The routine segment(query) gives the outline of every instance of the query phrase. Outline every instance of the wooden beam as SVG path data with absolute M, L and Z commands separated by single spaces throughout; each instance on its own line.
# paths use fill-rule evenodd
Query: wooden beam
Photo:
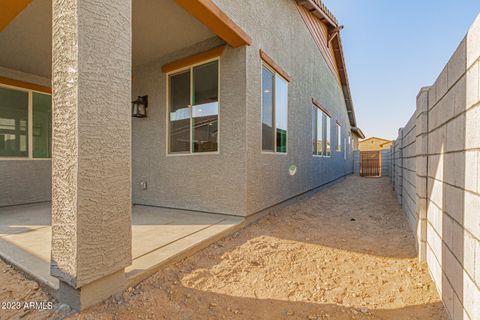
M 206 26 L 214 33 L 231 46 L 235 48 L 246 45 L 250 45 L 252 41 L 249 35 L 247 34 L 236 24 L 211 0 L 177 0 L 175 1 L 194 17 Z
M 312 102 L 315 106 L 321 110 L 331 118 L 332 118 L 332 116 L 330 112 L 324 107 L 323 107 L 319 101 L 313 98 L 312 97 Z
M 52 91 L 51 87 L 48 87 L 35 84 L 27 82 L 21 81 L 0 76 L 0 84 L 3 84 L 21 88 L 37 91 L 47 93 L 51 95 Z
M 162 66 L 162 72 L 166 73 L 181 69 L 189 66 L 195 64 L 212 59 L 213 59 L 222 55 L 225 49 L 225 44 L 224 46 L 220 46 L 208 51 L 197 54 L 168 63 Z
M 289 82 L 291 81 L 291 78 L 288 73 L 281 68 L 275 61 L 262 50 L 260 49 L 259 51 L 261 59 L 267 64 L 277 73 L 283 77 L 283 78 Z
M 0 32 L 4 30 L 32 1 L 33 0 L 0 0 Z

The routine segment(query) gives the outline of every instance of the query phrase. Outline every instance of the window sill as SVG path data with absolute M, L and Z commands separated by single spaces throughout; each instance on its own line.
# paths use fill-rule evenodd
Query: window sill
M 187 153 L 167 153 L 166 156 L 169 157 L 173 157 L 190 156 L 197 156 L 214 155 L 218 155 L 221 153 L 217 151 L 218 152 L 205 152 Z
M 268 155 L 285 155 L 285 156 L 289 154 L 287 153 L 278 152 L 266 151 L 262 151 L 261 154 Z
M 38 158 L 20 157 L 0 157 L 0 161 L 6 160 L 11 161 L 9 160 L 14 160 L 19 161 L 17 160 L 25 161 L 29 161 L 27 160 L 34 161 L 51 160 L 53 159 L 51 158 Z

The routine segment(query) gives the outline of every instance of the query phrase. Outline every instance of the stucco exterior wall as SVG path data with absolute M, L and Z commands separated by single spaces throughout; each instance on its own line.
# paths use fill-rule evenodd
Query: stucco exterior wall
M 396 152 L 395 163 L 395 190 L 400 190 L 397 182 L 401 180 L 404 184 L 411 180 L 409 168 L 416 171 L 416 235 L 419 246 L 419 257 L 426 260 L 431 274 L 448 312 L 452 319 L 480 319 L 480 237 L 480 132 L 478 128 L 480 123 L 480 18 L 479 16 L 433 85 L 428 88 L 422 88 L 417 98 L 417 109 L 412 118 L 416 118 L 416 149 L 415 153 L 406 146 L 413 140 L 407 135 L 408 129 L 413 127 L 412 120 L 402 129 L 395 145 Z M 410 217 L 410 187 L 403 185 L 400 200 Z M 409 160 L 416 156 L 415 167 Z
M 335 151 L 336 139 L 335 120 L 342 125 L 342 137 L 346 137 L 351 129 L 348 118 L 343 93 L 335 76 L 327 64 L 300 15 L 296 7 L 296 2 L 291 0 L 241 1 L 215 0 L 217 4 L 223 10 L 253 38 L 252 45 L 246 48 L 247 74 L 246 102 L 247 162 L 247 196 L 246 213 L 251 214 L 350 173 L 353 167 L 353 159 L 351 149 L 347 155 L 347 160 L 344 160 L 344 153 Z M 270 154 L 262 153 L 261 144 L 261 75 L 262 61 L 258 55 L 261 48 L 283 69 L 290 75 L 292 80 L 289 84 L 288 119 L 288 154 Z M 332 158 L 312 157 L 311 115 L 312 97 L 319 101 L 332 115 L 331 135 L 332 151 Z M 297 173 L 290 177 L 288 169 L 291 164 L 297 166 Z
M 0 185 L 0 207 L 5 206 L 23 204 L 38 202 L 51 201 L 51 160 L 47 159 L 29 160 L 8 160 L 0 158 L 0 175 L 2 178 Z M 0 67 L 0 76 L 44 86 L 51 86 L 50 79 L 14 70 L 8 68 Z
M 65 284 L 78 290 L 79 296 L 72 303 L 74 308 L 82 309 L 116 292 L 119 288 L 111 285 L 94 292 L 82 289 L 114 274 L 120 274 L 124 278 L 123 269 L 132 262 L 131 240 L 131 94 L 131 0 L 88 1 L 54 0 L 52 30 L 53 37 L 52 82 L 53 86 L 52 227 L 51 274 L 61 280 L 60 287 Z M 116 280 L 117 287 L 125 284 Z
M 245 215 L 245 145 L 246 111 L 245 107 L 246 73 L 246 63 L 245 48 L 234 49 L 228 46 L 220 59 L 220 96 L 219 119 L 219 154 L 167 155 L 167 124 L 166 95 L 167 75 L 161 71 L 161 65 L 222 45 L 223 41 L 216 37 L 163 57 L 154 63 L 134 68 L 133 99 L 140 95 L 149 95 L 148 118 L 133 119 L 133 155 L 133 203 L 140 204 L 170 207 L 236 215 Z M 147 182 L 147 189 L 143 190 L 140 184 L 143 180 Z
M 39 202 L 51 201 L 51 160 L 0 160 L 0 175 L 2 178 L 0 185 L 0 207 L 5 206 L 24 204 Z

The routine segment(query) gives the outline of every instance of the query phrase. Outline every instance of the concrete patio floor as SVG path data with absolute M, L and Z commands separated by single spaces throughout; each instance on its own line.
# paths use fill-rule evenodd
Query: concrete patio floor
M 126 270 L 126 275 L 130 286 L 146 278 L 165 264 L 189 255 L 215 241 L 226 234 L 241 226 L 244 219 L 238 217 L 164 208 L 134 205 L 132 212 L 132 249 L 133 263 Z M 41 203 L 0 208 L 0 257 L 21 270 L 48 289 L 57 290 L 59 286 L 59 281 L 50 275 L 51 234 L 51 203 Z

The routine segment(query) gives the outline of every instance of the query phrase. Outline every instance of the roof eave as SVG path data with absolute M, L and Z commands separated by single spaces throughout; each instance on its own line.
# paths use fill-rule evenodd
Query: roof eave
M 356 127 L 356 119 L 352 99 L 349 83 L 348 76 L 340 33 L 338 32 L 336 36 L 332 40 L 335 58 L 337 62 L 340 75 L 340 79 L 345 101 L 350 124 L 352 127 Z M 322 22 L 326 23 L 329 29 L 337 28 L 339 24 L 335 17 L 321 1 L 322 0 L 297 0 L 298 3 L 317 16 Z
M 351 130 L 353 132 L 360 138 L 363 139 L 365 139 L 365 136 L 361 129 L 357 127 L 352 127 Z

